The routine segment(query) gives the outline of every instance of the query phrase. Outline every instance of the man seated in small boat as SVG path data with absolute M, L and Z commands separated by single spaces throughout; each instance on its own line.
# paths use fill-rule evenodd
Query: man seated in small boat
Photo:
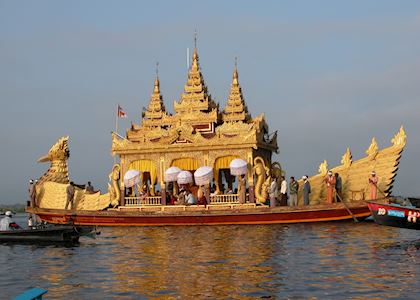
M 6 211 L 5 216 L 0 222 L 0 231 L 6 231 L 16 229 L 20 229 L 21 227 L 12 220 L 13 215 L 11 211 Z

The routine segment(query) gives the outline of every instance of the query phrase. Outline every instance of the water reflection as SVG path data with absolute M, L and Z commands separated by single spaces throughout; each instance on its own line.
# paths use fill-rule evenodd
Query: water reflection
M 367 298 L 412 297 L 420 291 L 412 289 L 417 286 L 420 267 L 419 241 L 417 232 L 377 226 L 369 223 L 356 224 L 342 223 L 248 226 L 196 226 L 135 228 L 101 228 L 102 234 L 95 240 L 83 239 L 79 246 L 68 248 L 49 246 L 40 247 L 27 245 L 0 246 L 0 262 L 11 275 L 0 280 L 0 288 L 10 287 L 5 293 L 10 297 L 33 285 L 49 289 L 49 299 L 67 298 L 72 299 L 175 299 L 197 299 L 208 298 L 251 299 L 263 297 L 284 298 Z

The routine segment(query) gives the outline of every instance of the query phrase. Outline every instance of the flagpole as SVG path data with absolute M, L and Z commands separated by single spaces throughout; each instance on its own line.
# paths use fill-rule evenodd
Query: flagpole
M 119 110 L 119 105 L 117 108 L 117 112 L 115 120 L 115 131 L 118 135 L 118 124 Z
M 118 104 L 117 110 L 117 114 L 115 116 L 115 132 L 118 136 L 118 124 L 119 106 Z M 114 155 L 114 166 L 116 163 L 116 155 Z

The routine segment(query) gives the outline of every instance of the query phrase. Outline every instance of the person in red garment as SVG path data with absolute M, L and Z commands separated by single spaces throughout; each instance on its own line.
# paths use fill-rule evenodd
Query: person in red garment
M 332 172 L 333 171 L 328 171 L 328 173 L 324 180 L 326 184 L 327 190 L 327 202 L 328 204 L 332 204 L 333 202 L 333 196 L 334 190 L 336 183 L 336 179 Z
M 373 171 L 372 170 L 371 175 L 368 180 L 370 188 L 370 200 L 373 200 L 377 198 L 377 190 L 378 178 L 375 171 Z

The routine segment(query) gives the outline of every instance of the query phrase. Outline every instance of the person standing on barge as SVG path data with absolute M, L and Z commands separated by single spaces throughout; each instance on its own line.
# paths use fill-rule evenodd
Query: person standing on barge
M 299 185 L 298 183 L 293 176 L 291 177 L 290 178 L 289 188 L 290 198 L 290 206 L 297 206 L 298 204 L 298 193 Z
M 335 173 L 336 182 L 335 186 L 336 194 L 336 202 L 341 202 L 342 200 L 342 180 L 341 176 L 337 173 Z
M 370 200 L 374 200 L 377 199 L 377 190 L 378 178 L 375 171 L 373 171 L 372 170 L 371 175 L 368 180 L 370 187 Z
M 333 196 L 336 183 L 336 179 L 332 172 L 333 171 L 328 171 L 328 173 L 324 180 L 326 184 L 327 190 L 327 197 L 326 201 L 328 204 L 332 204 L 334 201 Z
M 304 183 L 303 184 L 303 199 L 304 205 L 309 205 L 310 201 L 309 200 L 309 195 L 311 192 L 311 186 L 309 182 L 307 174 L 302 177 Z
M 67 186 L 66 191 L 67 198 L 65 208 L 67 210 L 69 205 L 70 205 L 70 209 L 73 209 L 73 205 L 74 195 L 75 191 L 74 184 L 73 182 L 69 182 L 71 183 Z
M 29 195 L 30 205 L 32 207 L 34 207 L 36 203 L 36 196 L 35 183 L 33 179 L 30 179 L 29 184 L 28 191 Z
M 271 177 L 271 183 L 269 188 L 270 206 L 271 207 L 275 207 L 278 195 L 278 187 L 277 183 L 276 178 L 273 174 Z
M 280 191 L 280 206 L 287 206 L 287 182 L 284 176 L 281 177 L 282 179 Z
M 240 175 L 238 178 L 238 189 L 239 199 L 238 199 L 240 204 L 244 204 L 246 200 L 246 186 L 245 175 Z

